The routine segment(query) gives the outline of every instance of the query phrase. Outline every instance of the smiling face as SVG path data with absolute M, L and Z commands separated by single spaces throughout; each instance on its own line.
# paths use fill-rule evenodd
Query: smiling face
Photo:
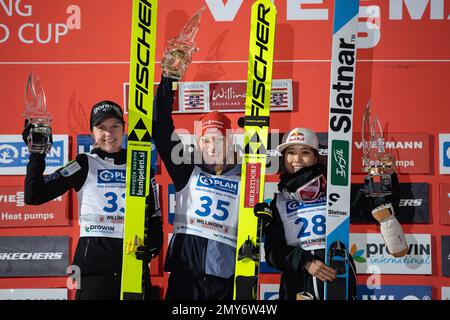
M 203 159 L 206 164 L 213 165 L 221 165 L 225 164 L 226 160 L 227 152 L 229 146 L 229 142 L 227 138 L 218 130 L 208 130 L 204 135 L 200 137 L 199 142 L 199 146 L 202 153 Z
M 317 158 L 316 154 L 313 149 L 299 144 L 295 144 L 297 145 L 292 145 L 288 147 L 284 153 L 285 165 L 287 172 L 292 173 L 296 172 L 302 168 L 311 166 L 317 163 L 318 158 Z
M 112 153 L 120 151 L 123 138 L 124 130 L 124 126 L 122 122 L 116 118 L 112 117 L 107 118 L 97 125 L 93 127 L 92 131 L 92 135 L 94 139 L 96 147 L 101 148 L 104 152 Z

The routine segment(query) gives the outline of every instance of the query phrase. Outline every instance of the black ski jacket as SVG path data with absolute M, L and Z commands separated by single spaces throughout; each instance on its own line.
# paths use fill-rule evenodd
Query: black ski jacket
M 179 233 L 172 239 L 167 252 L 165 263 L 165 271 L 170 272 L 187 273 L 191 276 L 202 276 L 208 273 L 208 266 L 214 263 L 213 269 L 220 270 L 221 275 L 213 274 L 223 278 L 228 278 L 232 276 L 234 272 L 234 266 L 235 248 L 222 243 L 198 236 Z M 179 149 L 181 142 L 180 137 L 174 132 L 175 128 L 173 123 L 172 114 L 173 93 L 172 86 L 174 80 L 166 77 L 162 77 L 157 93 L 156 98 L 153 119 L 153 138 L 158 152 L 173 182 L 177 192 L 183 189 L 187 184 L 196 165 L 194 162 L 194 153 L 180 151 L 177 156 L 183 157 L 187 160 L 183 163 L 176 163 L 173 158 L 173 152 Z M 211 173 L 212 172 L 200 164 L 201 170 Z M 223 172 L 230 170 L 235 166 L 229 165 Z M 212 261 L 212 255 L 217 257 Z
M 323 300 L 323 282 L 312 277 L 304 268 L 306 263 L 316 259 L 325 262 L 325 249 L 310 251 L 306 251 L 301 248 L 287 245 L 284 233 L 284 227 L 278 210 L 276 206 L 277 194 L 270 204 L 273 215 L 273 219 L 265 234 L 266 238 L 264 247 L 266 261 L 272 267 L 281 270 L 280 292 L 279 300 L 295 300 L 298 292 L 309 292 L 312 296 L 316 296 L 315 291 L 319 294 L 319 299 Z M 371 210 L 381 205 L 387 203 L 392 203 L 396 209 L 396 196 L 399 187 L 398 182 L 398 176 L 394 173 L 392 179 L 392 195 L 384 197 L 372 198 L 366 197 L 363 190 L 359 190 L 351 195 L 351 216 L 355 216 L 366 221 L 378 222 L 371 216 Z M 349 299 L 356 299 L 356 267 L 351 255 L 349 253 Z M 285 179 L 290 177 L 286 174 Z
M 59 173 L 64 167 L 60 168 L 52 174 L 45 176 L 43 174 L 45 167 L 45 155 L 30 153 L 25 182 L 25 203 L 29 205 L 39 205 L 49 201 L 63 194 L 67 191 L 73 188 L 77 192 L 84 186 L 89 171 L 87 154 L 79 154 L 74 161 L 77 161 L 81 169 L 69 176 L 65 177 Z M 102 237 L 80 237 L 76 249 L 73 264 L 79 266 L 82 273 L 89 274 L 99 274 L 120 275 L 122 267 L 122 250 L 123 240 L 121 239 Z M 146 198 L 148 203 L 146 210 L 147 230 L 147 245 L 151 248 L 161 248 L 163 238 L 162 225 L 159 208 L 155 208 L 155 204 L 153 192 Z M 114 159 L 114 163 L 118 165 L 126 163 L 126 151 L 124 150 L 113 154 L 105 152 L 98 148 L 91 151 L 103 159 L 106 157 Z M 153 171 L 150 176 L 153 178 Z

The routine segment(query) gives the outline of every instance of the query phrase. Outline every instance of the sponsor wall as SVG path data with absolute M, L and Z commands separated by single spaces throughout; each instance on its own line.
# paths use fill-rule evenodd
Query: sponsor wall
M 89 134 L 89 111 L 93 103 L 106 99 L 114 100 L 126 108 L 131 10 L 131 1 L 115 0 L 1 0 L 0 5 L 0 93 L 2 100 L 0 128 L 0 237 L 22 237 L 45 236 L 68 237 L 68 264 L 72 260 L 79 233 L 76 198 L 73 192 L 44 206 L 30 208 L 20 205 L 27 153 L 20 136 L 23 126 L 24 91 L 28 74 L 32 69 L 41 79 L 46 93 L 48 110 L 53 114 L 53 130 L 57 143 L 47 159 L 48 172 L 89 149 L 90 142 L 81 136 Z M 431 287 L 431 298 L 436 299 L 443 297 L 443 287 L 450 287 L 450 279 L 445 269 L 443 236 L 450 234 L 449 217 L 449 119 L 450 44 L 447 40 L 450 32 L 450 4 L 445 0 L 390 1 L 369 0 L 361 1 L 359 46 L 355 92 L 354 135 L 352 182 L 355 186 L 364 182 L 360 167 L 361 144 L 359 134 L 364 107 L 370 99 L 373 113 L 379 117 L 388 143 L 387 147 L 396 157 L 403 194 L 399 199 L 398 214 L 406 233 L 415 239 L 423 239 L 429 264 L 419 262 L 408 270 L 427 270 L 417 274 L 402 269 L 401 273 L 383 273 L 378 275 L 383 286 L 398 286 L 406 282 L 418 287 Z M 189 17 L 203 5 L 207 6 L 195 43 L 199 48 L 176 96 L 174 124 L 187 134 L 193 133 L 194 123 L 202 113 L 212 110 L 226 110 L 234 124 L 242 114 L 242 92 L 247 74 L 249 16 L 251 1 L 235 0 L 159 1 L 156 56 L 161 59 L 166 40 L 177 35 Z M 271 128 L 281 134 L 296 126 L 310 127 L 317 132 L 326 132 L 327 125 L 333 1 L 276 0 L 278 13 L 274 69 L 274 79 L 278 80 L 271 97 L 274 110 L 271 115 Z M 160 185 L 165 237 L 163 252 L 152 272 L 153 284 L 165 290 L 168 275 L 162 271 L 162 263 L 172 227 L 169 213 L 174 211 L 174 199 L 171 181 L 163 164 L 157 161 L 157 181 Z M 0 277 L 0 289 L 66 288 L 66 276 L 29 276 L 23 277 Z M 363 235 L 354 253 L 380 243 L 377 225 L 367 217 L 350 226 L 353 234 Z M 278 273 L 263 273 L 260 280 L 263 285 L 276 286 L 279 280 Z M 277 179 L 274 157 L 270 157 L 268 182 L 275 183 Z M 371 268 L 367 273 L 358 275 L 361 286 L 377 274 Z M 411 293 L 373 293 L 377 298 L 383 295 L 401 299 Z M 158 62 L 155 74 L 161 74 Z M 274 287 L 266 287 L 269 296 Z M 321 154 L 327 153 L 323 142 Z M 73 290 L 69 290 L 68 297 L 73 298 Z

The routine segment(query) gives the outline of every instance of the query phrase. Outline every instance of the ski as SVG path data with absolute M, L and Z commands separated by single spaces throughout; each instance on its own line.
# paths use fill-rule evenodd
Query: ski
M 259 253 L 260 235 L 258 229 L 258 219 L 254 216 L 253 209 L 256 203 L 263 202 L 267 145 L 268 141 L 269 121 L 274 43 L 276 16 L 276 9 L 271 0 L 258 0 L 253 3 L 251 10 L 251 25 L 249 47 L 248 72 L 244 125 L 244 153 L 242 161 L 241 191 L 239 206 L 238 229 L 236 251 L 234 288 L 233 299 L 238 300 L 256 300 L 258 288 Z
M 121 288 L 121 300 L 140 300 L 144 298 L 143 289 L 143 262 L 135 257 L 136 248 L 144 243 L 145 231 L 145 215 L 146 197 L 149 193 L 150 183 L 151 139 L 153 103 L 156 33 L 157 11 L 157 0 L 132 0 L 132 17 L 130 63 L 129 99 L 126 180 L 126 205 L 124 225 L 124 237 Z
M 331 75 L 329 113 L 327 185 L 326 232 L 326 248 L 325 263 L 336 270 L 337 278 L 331 282 L 325 282 L 324 293 L 325 300 L 348 300 L 349 262 L 349 230 L 351 174 L 351 165 L 354 94 L 357 43 L 359 4 L 359 0 L 334 0 L 334 15 L 332 49 Z

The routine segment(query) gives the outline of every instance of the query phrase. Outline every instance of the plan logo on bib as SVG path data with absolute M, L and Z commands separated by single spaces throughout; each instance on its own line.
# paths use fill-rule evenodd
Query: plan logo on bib
M 126 171 L 124 170 L 112 169 L 108 170 L 104 169 L 105 170 L 99 170 L 98 173 L 98 178 L 97 182 L 100 184 L 108 184 L 121 183 L 125 183 L 126 181 Z
M 202 187 L 210 188 L 237 195 L 238 191 L 238 182 L 219 178 L 216 178 L 210 177 L 204 174 L 200 174 L 197 182 L 197 186 Z

